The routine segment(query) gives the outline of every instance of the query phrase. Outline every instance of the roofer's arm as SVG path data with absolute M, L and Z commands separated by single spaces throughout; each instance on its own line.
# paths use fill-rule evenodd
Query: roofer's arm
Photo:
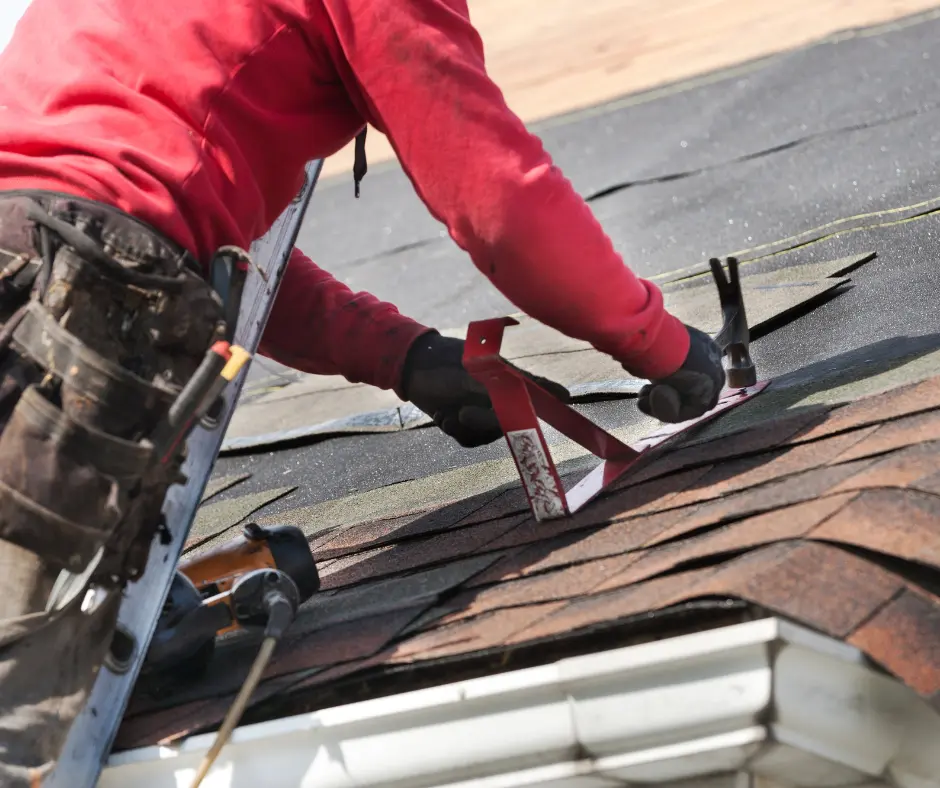
M 570 336 L 583 340 L 620 361 L 632 374 L 665 384 L 641 397 L 641 408 L 669 422 L 699 415 L 714 405 L 724 380 L 717 348 L 702 332 L 690 331 L 664 310 L 661 292 L 653 284 L 637 278 L 625 265 L 589 208 L 553 163 L 540 142 L 508 108 L 501 93 L 485 72 L 482 41 L 470 22 L 465 0 L 324 0 L 352 73 L 346 76 L 362 94 L 371 123 L 386 133 L 422 200 L 494 285 L 524 312 Z
M 399 313 L 397 308 L 365 292 L 355 292 L 320 268 L 296 248 L 290 259 L 259 348 L 260 353 L 303 372 L 326 375 L 341 375 L 353 382 L 362 382 L 385 389 L 396 388 L 400 382 L 407 350 L 417 338 L 431 329 Z
M 437 332 L 401 314 L 395 306 L 364 292 L 355 292 L 316 265 L 297 248 L 292 253 L 258 352 L 293 368 L 313 374 L 341 375 L 350 380 L 392 390 L 429 414 L 443 431 L 467 447 L 493 442 L 502 434 L 484 388 L 467 374 L 462 365 L 463 341 L 443 337 Z M 562 397 L 568 393 L 551 382 L 535 378 Z

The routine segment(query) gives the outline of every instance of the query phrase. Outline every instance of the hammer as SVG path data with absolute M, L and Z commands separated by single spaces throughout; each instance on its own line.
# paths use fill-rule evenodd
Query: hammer
M 724 322 L 723 326 L 714 339 L 730 362 L 726 368 L 728 388 L 739 389 L 755 385 L 757 381 L 756 370 L 749 353 L 750 336 L 738 271 L 738 260 L 733 257 L 727 258 L 728 273 L 726 277 L 723 263 L 717 258 L 711 258 L 709 263 L 718 291 Z

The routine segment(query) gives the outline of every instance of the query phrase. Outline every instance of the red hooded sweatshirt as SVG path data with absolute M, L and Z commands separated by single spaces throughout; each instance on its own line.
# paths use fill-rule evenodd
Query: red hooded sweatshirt
M 506 102 L 485 71 L 482 41 L 470 22 L 466 0 L 33 0 L 0 58 L 0 189 L 46 189 L 99 200 L 131 213 L 178 242 L 205 263 L 221 244 L 247 246 L 267 229 L 301 187 L 304 162 L 338 152 L 367 122 L 386 134 L 423 202 L 495 286 L 527 314 L 620 360 L 633 374 L 654 379 L 679 368 L 688 351 L 688 332 L 664 310 L 660 290 L 631 274 L 586 205 Z M 426 329 L 368 294 L 354 294 L 297 252 L 292 259 L 262 343 L 262 352 L 304 371 L 339 374 L 385 388 L 395 387 L 409 343 Z

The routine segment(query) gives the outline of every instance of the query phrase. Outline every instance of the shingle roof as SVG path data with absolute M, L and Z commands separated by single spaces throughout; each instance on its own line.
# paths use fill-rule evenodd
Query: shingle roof
M 764 426 L 681 448 L 649 461 L 608 494 L 571 518 L 539 524 L 532 519 L 518 487 L 479 500 L 343 528 L 322 539 L 316 549 L 325 587 L 278 650 L 261 691 L 261 698 L 292 697 L 291 709 L 340 680 L 370 681 L 395 675 L 395 687 L 421 686 L 426 671 L 511 663 L 515 652 L 602 630 L 624 636 L 641 624 L 641 637 L 662 637 L 675 627 L 669 615 L 656 625 L 658 613 L 706 602 L 720 612 L 742 601 L 753 614 L 770 611 L 857 646 L 930 701 L 940 689 L 940 597 L 933 595 L 940 587 L 940 377 L 833 409 L 819 408 L 779 418 Z M 118 741 L 122 748 L 150 743 L 218 723 L 247 666 L 255 644 L 235 641 L 221 649 L 209 680 L 165 701 L 137 697 Z

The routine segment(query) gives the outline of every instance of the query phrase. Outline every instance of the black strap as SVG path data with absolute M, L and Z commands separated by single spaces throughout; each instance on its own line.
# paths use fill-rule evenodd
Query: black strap
M 27 208 L 27 217 L 36 224 L 53 232 L 66 244 L 71 247 L 86 261 L 96 266 L 109 277 L 122 284 L 177 293 L 183 290 L 186 283 L 182 276 L 169 276 L 141 273 L 125 266 L 113 258 L 89 236 L 76 227 L 47 213 L 37 202 L 29 201 Z
M 222 300 L 224 307 L 224 318 L 226 326 L 226 341 L 233 343 L 241 304 L 249 269 L 255 265 L 249 253 L 237 246 L 223 246 L 216 251 L 211 262 L 211 285 Z
M 360 198 L 360 185 L 368 170 L 368 165 L 366 151 L 366 141 L 368 126 L 365 126 L 355 139 L 354 162 L 353 172 L 354 178 L 355 198 Z

